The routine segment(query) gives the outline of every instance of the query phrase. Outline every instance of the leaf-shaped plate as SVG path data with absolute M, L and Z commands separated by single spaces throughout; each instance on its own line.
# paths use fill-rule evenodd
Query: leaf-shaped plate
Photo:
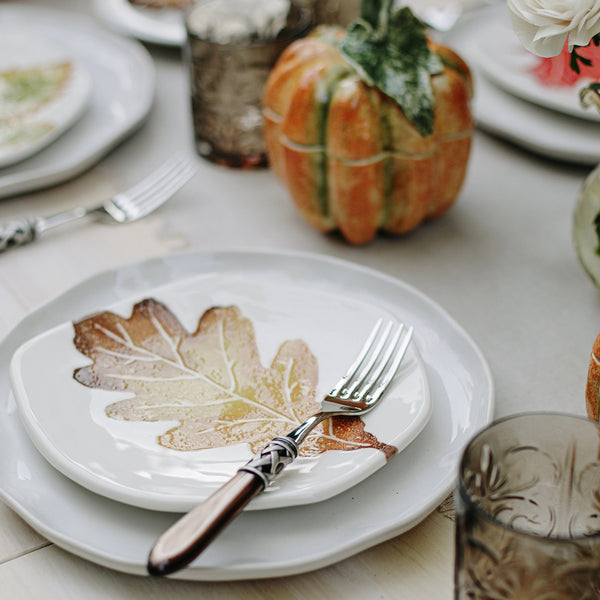
M 91 77 L 78 59 L 56 43 L 31 32 L 17 30 L 7 25 L 0 27 L 0 167 L 16 163 L 34 154 L 54 141 L 80 118 L 89 103 L 92 88 Z
M 89 316 L 59 326 L 30 340 L 15 353 L 11 367 L 13 386 L 23 422 L 34 444 L 53 466 L 78 483 L 102 495 L 140 507 L 169 511 L 186 511 L 217 489 L 275 433 L 285 433 L 318 409 L 320 399 L 346 370 L 378 317 L 391 317 L 379 306 L 355 298 L 295 284 L 284 274 L 275 272 L 259 279 L 251 275 L 210 273 L 171 283 Z M 364 428 L 332 425 L 307 442 L 308 452 L 289 467 L 274 484 L 251 505 L 251 510 L 319 502 L 342 492 L 381 468 L 394 453 L 405 448 L 424 429 L 432 410 L 425 370 L 413 344 L 388 395 L 378 408 L 363 417 Z

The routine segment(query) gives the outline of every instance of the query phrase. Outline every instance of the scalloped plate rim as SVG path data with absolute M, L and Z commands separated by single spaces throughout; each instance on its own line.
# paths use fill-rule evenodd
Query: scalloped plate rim
M 359 485 L 323 503 L 273 511 L 256 511 L 242 514 L 202 556 L 172 578 L 199 581 L 230 581 L 295 575 L 327 566 L 407 531 L 424 519 L 452 491 L 461 451 L 472 436 L 492 420 L 494 409 L 494 385 L 487 362 L 476 344 L 440 305 L 400 280 L 373 269 L 328 256 L 292 251 L 278 252 L 243 248 L 208 252 L 194 252 L 150 259 L 93 275 L 27 315 L 0 343 L 0 352 L 5 368 L 0 373 L 4 402 L 0 415 L 0 498 L 36 530 L 62 548 L 99 565 L 132 574 L 146 575 L 147 552 L 156 539 L 178 516 L 141 510 L 92 494 L 52 469 L 35 449 L 20 422 L 8 382 L 7 364 L 16 347 L 31 337 L 67 319 L 75 310 L 91 312 L 100 304 L 105 305 L 136 293 L 140 285 L 147 286 L 214 266 L 228 260 L 247 259 L 306 263 L 313 270 L 330 276 L 339 285 L 367 284 L 375 289 L 363 292 L 384 302 L 399 318 L 411 313 L 421 332 L 415 337 L 427 369 L 436 410 L 421 436 L 400 456 Z M 346 525 L 331 531 L 331 515 Z

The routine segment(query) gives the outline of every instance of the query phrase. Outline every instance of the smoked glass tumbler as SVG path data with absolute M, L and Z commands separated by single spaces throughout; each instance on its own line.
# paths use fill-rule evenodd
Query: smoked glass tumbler
M 457 512 L 456 541 L 455 600 L 599 600 L 600 593 L 600 425 L 582 417 L 552 413 L 528 413 L 497 421 L 475 437 L 466 448 L 460 465 L 459 480 L 455 496 Z
M 289 44 L 308 33 L 311 22 L 311 12 L 290 1 L 287 18 L 279 30 L 274 31 L 273 22 L 266 18 L 261 22 L 261 9 L 273 5 L 267 0 L 255 0 L 247 20 L 237 6 L 248 8 L 248 0 L 197 0 L 186 17 L 187 42 L 184 50 L 190 78 L 192 113 L 195 145 L 198 153 L 206 159 L 224 166 L 244 168 L 267 166 L 266 145 L 263 132 L 262 97 L 267 79 L 278 58 Z M 202 34 L 193 22 L 200 20 L 203 13 L 223 7 L 224 16 L 219 16 L 215 25 L 206 26 Z

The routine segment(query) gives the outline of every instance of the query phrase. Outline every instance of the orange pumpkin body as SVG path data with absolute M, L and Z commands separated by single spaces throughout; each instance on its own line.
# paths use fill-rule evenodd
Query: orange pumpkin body
M 452 50 L 430 42 L 431 49 L 443 60 L 444 72 L 432 77 L 435 105 L 434 132 L 424 138 L 408 120 L 397 103 L 374 87 L 366 85 L 344 59 L 335 42 L 345 35 L 343 28 L 319 27 L 311 35 L 289 46 L 276 64 L 267 83 L 263 100 L 267 151 L 271 167 L 287 187 L 298 210 L 310 224 L 322 231 L 339 230 L 351 244 L 364 244 L 372 240 L 380 229 L 395 234 L 407 232 L 418 226 L 423 220 L 441 215 L 454 203 L 462 185 L 467 167 L 473 129 L 471 109 L 472 81 L 468 66 Z

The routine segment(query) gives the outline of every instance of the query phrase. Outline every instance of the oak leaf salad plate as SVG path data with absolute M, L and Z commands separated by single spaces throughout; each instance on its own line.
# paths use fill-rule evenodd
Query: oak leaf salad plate
M 228 480 L 238 468 L 277 435 L 286 434 L 319 409 L 320 399 L 348 368 L 378 317 L 390 318 L 390 313 L 373 303 L 267 278 L 209 273 L 170 283 L 54 328 L 30 340 L 17 350 L 10 365 L 13 388 L 25 429 L 40 452 L 56 468 L 77 483 L 101 495 L 139 507 L 167 511 L 188 511 Z M 379 407 L 361 418 L 337 417 L 320 425 L 302 445 L 299 459 L 250 506 L 251 510 L 320 502 L 348 489 L 376 471 L 417 437 L 431 416 L 431 402 L 424 367 L 413 343 L 396 379 Z
M 15 31 L 13 27 L 3 26 L 0 30 L 0 168 L 18 162 L 34 154 L 54 141 L 81 117 L 89 102 L 92 88 L 91 79 L 83 64 L 57 43 L 38 35 L 29 34 L 24 31 Z

